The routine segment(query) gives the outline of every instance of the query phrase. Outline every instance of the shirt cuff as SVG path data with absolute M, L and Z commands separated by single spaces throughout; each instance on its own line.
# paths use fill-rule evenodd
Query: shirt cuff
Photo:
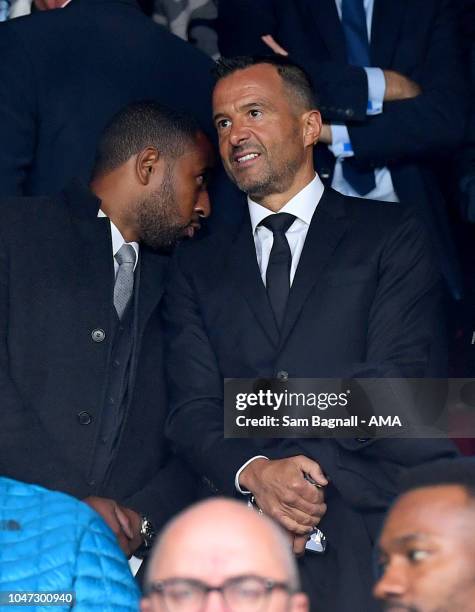
M 250 463 L 256 459 L 261 458 L 267 459 L 268 461 L 268 457 L 259 455 L 253 457 L 246 462 L 241 467 L 237 472 L 235 478 L 235 487 L 238 492 L 244 495 L 250 494 L 252 492 L 245 490 L 241 489 L 240 485 L 239 484 L 239 477 L 241 473 Z
M 335 157 L 350 157 L 354 155 L 347 127 L 344 125 L 334 125 L 330 125 L 332 136 L 332 144 L 329 145 L 329 149 Z
M 386 85 L 384 74 L 380 68 L 370 67 L 365 67 L 364 69 L 367 75 L 368 85 L 368 96 L 367 115 L 375 115 L 383 112 L 383 103 Z

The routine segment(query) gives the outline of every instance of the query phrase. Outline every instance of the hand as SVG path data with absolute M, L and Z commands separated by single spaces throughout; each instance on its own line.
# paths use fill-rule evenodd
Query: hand
M 104 520 L 116 536 L 119 544 L 125 555 L 129 558 L 142 543 L 142 539 L 140 534 L 141 518 L 138 513 L 128 508 L 121 506 L 111 499 L 94 496 L 90 496 L 82 500 L 95 510 Z
M 56 9 L 61 8 L 66 1 L 67 0 L 34 0 L 35 7 L 39 10 L 43 11 L 44 10 Z
M 272 517 L 286 529 L 296 535 L 308 535 L 310 529 L 317 525 L 326 511 L 323 490 L 308 482 L 303 475 L 308 474 L 319 486 L 325 486 L 328 482 L 317 462 L 301 455 L 279 460 L 256 459 L 247 465 L 240 475 L 239 479 L 241 487 L 252 492 L 259 507 L 267 515 Z
M 261 37 L 261 39 L 269 48 L 277 54 L 285 56 L 288 56 L 288 52 L 275 41 L 272 35 L 265 35 Z
M 322 128 L 318 139 L 321 143 L 328 144 L 332 144 L 332 133 L 330 125 L 326 124 L 322 124 Z
M 400 73 L 390 70 L 384 70 L 383 73 L 385 78 L 386 84 L 384 99 L 384 101 L 393 101 L 414 98 L 421 94 L 422 90 L 418 84 Z

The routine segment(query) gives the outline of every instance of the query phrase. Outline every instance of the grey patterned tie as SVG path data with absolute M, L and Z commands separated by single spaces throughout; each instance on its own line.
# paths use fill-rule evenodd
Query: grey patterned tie
M 136 252 L 132 245 L 124 243 L 114 257 L 119 265 L 114 287 L 114 305 L 120 320 L 121 319 L 133 293 L 134 277 L 134 268 L 136 260 Z

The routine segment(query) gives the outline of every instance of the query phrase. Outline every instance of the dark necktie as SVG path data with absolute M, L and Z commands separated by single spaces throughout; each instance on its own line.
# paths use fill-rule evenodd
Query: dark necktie
M 296 216 L 286 213 L 278 213 L 266 217 L 260 224 L 273 232 L 273 244 L 270 255 L 266 273 L 266 287 L 268 296 L 278 327 L 281 327 L 284 316 L 287 301 L 290 289 L 290 271 L 292 258 L 290 248 L 285 234 L 295 220 Z
M 341 21 L 346 43 L 348 62 L 352 65 L 366 67 L 370 66 L 370 56 L 366 20 L 366 14 L 363 0 L 342 0 L 342 16 Z M 354 189 L 359 194 L 363 196 L 375 188 L 376 184 L 375 182 L 374 171 L 361 170 L 354 162 L 351 158 L 343 160 L 342 168 L 344 178 Z
M 120 320 L 121 319 L 133 293 L 134 279 L 134 268 L 136 260 L 136 252 L 132 245 L 124 243 L 115 256 L 115 258 L 119 265 L 114 287 L 114 305 Z

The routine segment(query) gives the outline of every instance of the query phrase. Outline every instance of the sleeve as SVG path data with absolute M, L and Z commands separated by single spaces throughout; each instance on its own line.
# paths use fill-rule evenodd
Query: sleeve
M 370 117 L 364 124 L 349 125 L 349 133 L 356 159 L 367 164 L 380 167 L 407 157 L 418 158 L 455 147 L 462 141 L 464 133 L 467 105 L 462 64 L 460 60 L 456 26 L 452 7 L 445 1 L 440 3 L 440 8 L 433 23 L 430 24 L 430 37 L 424 57 L 424 62 L 414 73 L 405 75 L 417 81 L 423 92 L 415 98 L 384 103 L 384 113 Z
M 198 491 L 197 482 L 197 477 L 186 465 L 181 459 L 172 455 L 167 462 L 144 487 L 120 502 L 124 505 L 147 517 L 152 523 L 156 530 L 161 529 L 164 524 L 183 509 L 197 500 Z
M 367 115 L 375 115 L 380 114 L 383 110 L 383 102 L 385 93 L 386 85 L 384 74 L 380 68 L 372 67 L 365 67 L 364 69 L 366 73 L 368 82 L 368 100 Z
M 0 25 L 0 161 L 0 196 L 15 195 L 23 195 L 25 179 L 33 160 L 36 144 L 36 80 L 29 56 L 28 51 L 15 34 L 10 22 Z
M 73 587 L 76 599 L 73 608 L 74 612 L 136 612 L 139 607 L 139 590 L 131 573 L 126 559 L 119 547 L 115 536 L 99 516 L 94 515 L 82 532 L 78 546 Z
M 204 326 L 192 283 L 180 268 L 180 248 L 173 260 L 163 309 L 164 325 L 167 336 L 167 369 L 170 398 L 170 410 L 166 432 L 178 451 L 200 475 L 213 492 L 219 492 L 232 496 L 237 495 L 235 487 L 235 476 L 240 467 L 250 458 L 260 454 L 252 440 L 228 439 L 223 438 L 223 405 L 224 383 L 215 354 Z
M 47 436 L 33 410 L 26 406 L 10 373 L 8 337 L 9 305 L 9 272 L 8 257 L 4 242 L 0 235 L 0 471 L 3 475 L 17 480 L 36 483 L 48 488 L 63 491 L 80 499 L 88 494 L 88 487 L 83 477 L 55 451 L 54 443 Z
M 344 125 L 336 125 L 332 124 L 331 126 L 332 140 L 332 144 L 328 146 L 330 150 L 336 158 L 341 157 L 352 157 L 354 153 L 351 143 L 347 127 Z

